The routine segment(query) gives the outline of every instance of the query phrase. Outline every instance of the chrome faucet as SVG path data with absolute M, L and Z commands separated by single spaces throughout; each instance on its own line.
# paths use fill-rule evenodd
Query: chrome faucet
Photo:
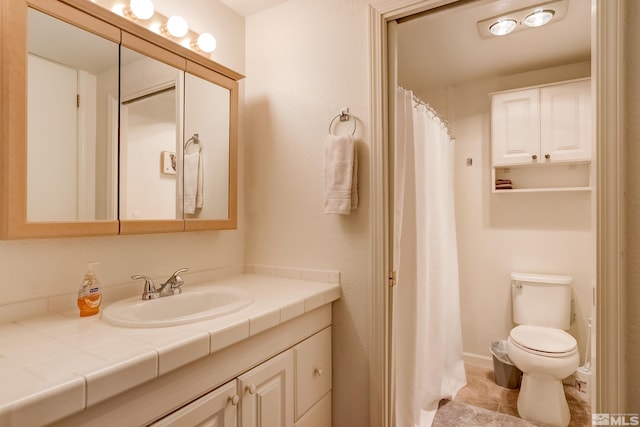
M 185 283 L 179 274 L 188 271 L 188 268 L 181 268 L 174 272 L 160 288 L 156 289 L 155 285 L 152 279 L 144 275 L 135 275 L 130 277 L 135 280 L 144 279 L 145 281 L 142 297 L 143 300 L 147 300 L 174 295 L 182 293 L 182 289 L 181 286 Z

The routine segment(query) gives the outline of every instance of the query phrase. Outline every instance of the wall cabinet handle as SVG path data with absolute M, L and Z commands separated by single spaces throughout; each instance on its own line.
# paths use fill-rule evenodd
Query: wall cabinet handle
M 245 389 L 249 392 L 248 393 L 252 395 L 255 394 L 256 390 L 256 388 L 255 384 L 251 384 Z
M 234 406 L 238 404 L 240 399 L 238 395 L 236 394 L 232 396 L 229 396 L 229 401 L 230 401 L 233 406 L 234 404 Z
M 550 159 L 551 155 L 550 157 L 550 154 L 545 154 L 545 159 L 548 159 L 546 160 Z
M 318 368 L 314 369 L 314 375 L 318 376 L 322 376 L 323 374 L 323 369 L 321 368 Z
M 534 155 L 531 156 L 533 160 L 537 160 L 537 158 L 538 156 L 534 154 Z

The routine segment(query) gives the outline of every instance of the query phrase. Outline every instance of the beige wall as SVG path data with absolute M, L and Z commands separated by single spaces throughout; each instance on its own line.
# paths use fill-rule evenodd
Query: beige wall
M 623 375 L 626 379 L 626 403 L 622 409 L 627 412 L 640 413 L 640 334 L 640 265 L 640 215 L 640 175 L 638 166 L 640 162 L 640 33 L 637 24 L 640 20 L 640 3 L 633 0 L 627 0 L 625 4 L 626 12 L 624 51 L 625 64 L 624 69 L 625 118 L 624 123 L 625 140 L 626 192 L 626 258 L 627 262 L 626 275 L 626 318 L 622 319 L 625 326 L 625 348 L 626 371 Z
M 243 265 L 245 245 L 244 200 L 244 178 L 243 137 L 242 132 L 240 136 L 239 193 L 239 226 L 237 231 L 208 232 L 90 238 L 52 239 L 17 241 L 0 241 L 0 271 L 4 272 L 0 285 L 0 305 L 76 292 L 82 280 L 87 261 L 96 260 L 102 264 L 95 270 L 104 287 L 131 282 L 130 275 L 143 274 L 155 277 L 166 277 L 179 267 L 188 267 L 193 271 Z M 179 3 L 181 15 L 199 31 L 211 31 L 218 38 L 219 48 L 214 54 L 213 59 L 240 72 L 244 72 L 244 19 L 216 0 L 209 1 L 206 8 L 197 0 L 186 0 Z M 172 12 L 162 7 L 178 4 L 177 2 L 155 0 L 156 7 L 164 15 Z
M 368 106 L 369 99 L 367 17 L 367 2 L 358 0 L 293 0 L 247 18 L 247 79 L 246 83 L 247 129 L 247 263 L 335 269 L 340 271 L 343 296 L 334 306 L 333 350 L 334 363 L 333 426 L 338 427 L 368 427 L 368 375 L 370 283 L 369 165 Z M 348 107 L 358 119 L 360 207 L 349 216 L 323 215 L 323 146 L 329 123 L 341 107 Z

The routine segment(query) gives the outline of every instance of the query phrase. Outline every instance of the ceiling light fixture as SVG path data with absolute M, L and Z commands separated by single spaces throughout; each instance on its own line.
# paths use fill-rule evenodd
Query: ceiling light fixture
M 516 28 L 518 24 L 516 20 L 512 19 L 501 19 L 496 22 L 489 27 L 489 32 L 496 36 L 500 36 L 508 34 Z
M 546 24 L 554 17 L 555 11 L 551 10 L 537 10 L 526 17 L 522 22 L 526 25 L 530 27 L 538 27 Z
M 483 38 L 492 38 L 496 36 L 500 36 L 544 25 L 551 21 L 556 22 L 560 21 L 566 17 L 568 10 L 568 6 L 569 0 L 552 0 L 546 2 L 533 5 L 520 9 L 510 11 L 506 10 L 501 14 L 478 21 L 477 26 L 479 34 Z

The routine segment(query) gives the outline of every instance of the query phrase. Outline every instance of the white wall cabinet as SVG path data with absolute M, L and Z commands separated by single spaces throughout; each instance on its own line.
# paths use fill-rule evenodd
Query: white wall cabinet
M 492 163 L 493 192 L 589 190 L 590 186 L 590 162 L 592 155 L 591 109 L 590 78 L 492 94 L 491 129 Z M 496 179 L 510 179 L 513 184 L 513 189 L 495 190 Z M 512 167 L 516 173 L 511 176 Z
M 291 348 L 260 364 L 220 387 L 189 403 L 153 424 L 152 427 L 190 427 L 194 426 L 239 427 L 331 427 L 331 327 L 328 327 Z

